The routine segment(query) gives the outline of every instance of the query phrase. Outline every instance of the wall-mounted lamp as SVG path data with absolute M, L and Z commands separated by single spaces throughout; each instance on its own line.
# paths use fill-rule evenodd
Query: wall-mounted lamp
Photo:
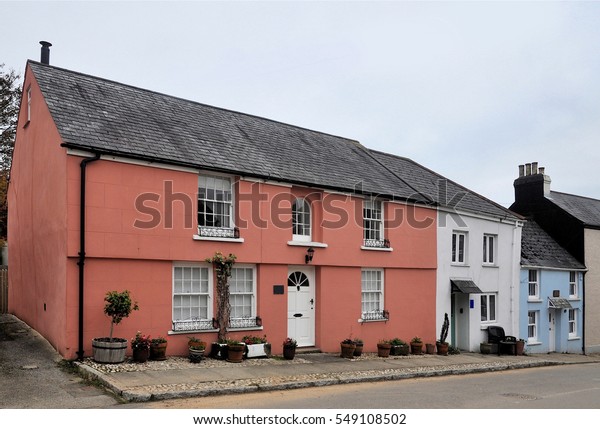
M 311 262 L 313 258 L 314 253 L 314 249 L 311 247 L 310 246 L 307 250 L 307 254 L 305 256 L 305 263 L 307 264 Z

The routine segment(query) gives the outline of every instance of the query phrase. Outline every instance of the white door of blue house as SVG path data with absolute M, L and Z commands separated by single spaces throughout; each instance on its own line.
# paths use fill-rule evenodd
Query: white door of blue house
M 556 312 L 554 308 L 550 308 L 548 311 L 548 331 L 549 329 L 548 336 L 548 352 L 556 352 L 556 323 L 555 325 Z
M 304 266 L 289 266 L 288 274 L 288 337 L 296 339 L 298 347 L 315 346 L 315 282 L 314 267 Z

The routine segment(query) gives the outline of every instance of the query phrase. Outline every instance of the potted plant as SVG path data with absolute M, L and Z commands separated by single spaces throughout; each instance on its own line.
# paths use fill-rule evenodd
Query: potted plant
M 519 355 L 523 355 L 524 353 L 525 340 L 523 339 L 518 339 L 516 343 L 516 354 Z
M 167 340 L 163 337 L 159 337 L 151 339 L 150 350 L 150 360 L 161 361 L 166 360 L 166 356 Z
M 246 345 L 242 342 L 237 340 L 227 339 L 227 361 L 233 363 L 238 363 L 242 362 L 245 350 Z
M 440 337 L 436 343 L 437 349 L 437 354 L 440 355 L 444 355 L 444 356 L 448 355 L 448 344 L 446 341 L 449 329 L 449 320 L 448 315 L 449 314 L 445 313 L 444 320 L 441 328 Z
M 358 338 L 354 338 L 354 340 L 353 340 L 356 346 L 353 355 L 356 357 L 360 357 L 362 354 L 364 343 L 362 339 Z
M 147 361 L 149 357 L 150 351 L 150 335 L 142 335 L 141 331 L 137 331 L 136 335 L 131 341 L 131 345 L 133 356 L 132 356 L 134 361 L 139 363 L 143 363 Z
M 410 343 L 411 354 L 422 354 L 423 343 L 421 338 L 417 336 L 414 336 Z
M 195 363 L 197 363 L 201 361 L 203 356 L 204 356 L 204 350 L 206 350 L 206 345 L 197 343 L 194 343 L 194 344 L 188 347 L 189 353 L 188 357 L 189 355 L 190 362 Z
M 110 332 L 109 337 L 95 338 L 92 340 L 93 354 L 93 358 L 96 362 L 105 363 L 120 363 L 124 361 L 127 347 L 127 339 L 121 338 L 113 338 L 113 334 L 114 326 L 119 324 L 125 318 L 129 317 L 132 311 L 139 309 L 137 303 L 132 301 L 129 290 L 125 290 L 122 292 L 108 291 L 104 299 L 105 302 L 104 313 L 111 318 Z
M 390 355 L 397 356 L 407 356 L 409 353 L 409 348 L 408 344 L 399 338 L 395 337 L 397 338 L 393 338 L 390 342 L 391 346 Z
M 392 345 L 391 344 L 390 340 L 387 340 L 383 339 L 379 341 L 378 340 L 377 346 L 378 352 L 378 356 L 381 357 L 389 357 Z
M 340 343 L 341 349 L 341 357 L 351 359 L 353 358 L 356 345 L 352 339 L 348 338 L 346 338 Z
M 194 347 L 199 348 L 206 349 L 206 342 L 205 342 L 198 338 L 192 336 L 188 336 L 188 347 Z
M 297 341 L 292 338 L 287 337 L 283 344 L 283 356 L 285 359 L 292 360 L 294 359 L 297 345 Z
M 492 352 L 492 345 L 491 343 L 483 342 L 481 343 L 480 344 L 480 350 L 481 354 L 491 354 Z
M 246 343 L 245 357 L 247 358 L 266 357 L 270 357 L 271 353 L 271 344 L 267 340 L 266 336 L 260 337 L 247 335 L 242 338 L 242 342 Z

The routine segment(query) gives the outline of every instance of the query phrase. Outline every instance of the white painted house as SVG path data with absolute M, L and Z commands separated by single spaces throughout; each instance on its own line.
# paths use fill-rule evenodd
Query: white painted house
M 479 351 L 479 343 L 487 341 L 487 326 L 501 326 L 507 335 L 518 336 L 519 324 L 519 287 L 522 217 L 474 192 L 467 189 L 408 159 L 373 151 L 376 157 L 392 171 L 414 187 L 416 192 L 426 195 L 438 206 L 437 255 L 436 329 L 439 336 L 445 313 L 449 314 L 451 325 L 447 341 L 453 346 L 465 351 Z

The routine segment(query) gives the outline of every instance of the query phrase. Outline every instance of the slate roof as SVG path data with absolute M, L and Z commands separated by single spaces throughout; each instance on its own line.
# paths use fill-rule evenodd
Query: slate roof
M 548 199 L 583 223 L 585 226 L 600 227 L 600 200 L 553 191 L 551 191 Z
M 315 187 L 376 195 L 434 205 L 445 205 L 457 195 L 466 194 L 455 207 L 460 209 L 505 218 L 520 218 L 520 216 L 479 195 L 408 159 L 370 150 L 354 140 L 306 129 L 259 117 L 215 107 L 40 63 L 29 60 L 28 64 L 40 87 L 65 147 L 214 171 L 225 172 Z M 440 180 L 447 184 L 447 193 L 437 192 Z
M 533 220 L 527 220 L 522 229 L 521 256 L 521 265 L 525 266 L 538 267 L 559 268 L 577 270 L 585 269 L 585 266 L 578 261 L 566 250 L 562 247 Z
M 64 144 L 67 147 L 211 170 L 352 192 L 359 188 L 366 194 L 380 194 L 405 199 L 417 195 L 414 189 L 380 166 L 367 150 L 356 141 L 285 124 L 280 122 L 210 106 L 51 66 L 29 61 L 29 65 L 41 89 Z M 417 201 L 425 202 L 422 196 Z
M 453 208 L 460 210 L 494 216 L 500 218 L 521 219 L 521 216 L 478 194 L 417 163 L 410 159 L 382 152 L 371 150 L 376 158 L 402 179 L 410 183 L 423 194 L 427 195 L 440 206 Z

